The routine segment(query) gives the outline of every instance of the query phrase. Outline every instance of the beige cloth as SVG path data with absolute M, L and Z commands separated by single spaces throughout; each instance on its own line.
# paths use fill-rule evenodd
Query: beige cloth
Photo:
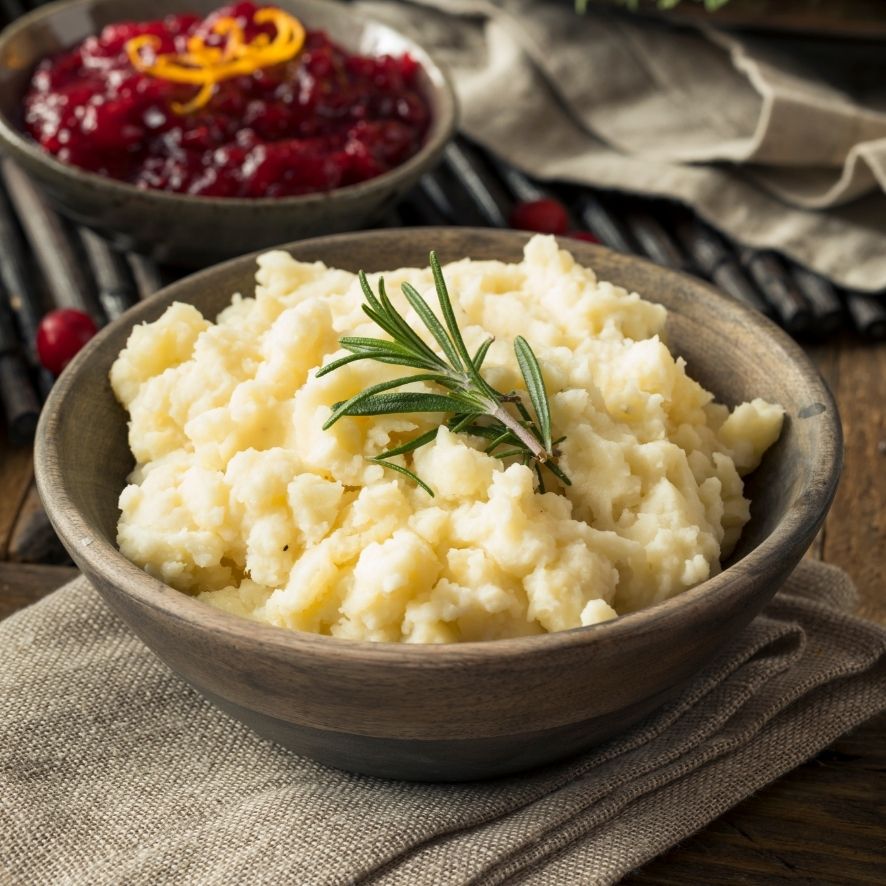
M 540 179 L 569 181 L 680 199 L 740 243 L 779 250 L 847 287 L 870 291 L 886 288 L 886 96 L 882 86 L 883 50 L 839 43 L 828 51 L 798 42 L 745 37 L 714 30 L 700 33 L 595 10 L 577 16 L 568 0 L 415 0 L 411 4 L 387 0 L 359 0 L 364 9 L 412 33 L 452 70 L 462 109 L 462 127 L 472 138 Z
M 850 615 L 854 591 L 847 577 L 833 567 L 805 562 L 766 610 L 676 702 L 620 738 L 573 760 L 525 775 L 487 783 L 427 785 L 387 782 L 340 772 L 294 756 L 225 717 L 173 675 L 113 617 L 83 578 L 0 624 L 0 882 L 19 884 L 278 884 L 282 883 L 487 884 L 511 881 L 546 884 L 609 883 L 708 823 L 732 805 L 823 748 L 837 736 L 886 707 L 886 630 Z

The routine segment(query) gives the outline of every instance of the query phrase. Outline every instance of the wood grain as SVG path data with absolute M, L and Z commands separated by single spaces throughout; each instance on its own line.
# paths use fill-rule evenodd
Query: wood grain
M 56 535 L 40 500 L 33 478 L 23 498 L 14 526 L 10 535 L 6 557 L 9 561 L 25 563 L 39 563 L 55 565 L 73 565 L 66 551 Z
M 832 386 L 839 404 L 845 436 L 845 467 L 841 483 L 825 528 L 824 559 L 843 568 L 853 576 L 861 596 L 860 614 L 886 624 L 886 348 L 883 344 L 849 343 L 844 341 L 835 349 L 836 357 Z
M 30 445 L 12 446 L 8 441 L 5 429 L 0 424 L 0 560 L 6 559 L 10 540 L 20 508 L 32 481 L 33 474 L 32 467 L 33 463 Z
M 638 8 L 643 13 L 677 23 L 707 26 L 714 24 L 723 27 L 748 28 L 758 30 L 826 36 L 831 39 L 835 36 L 872 40 L 886 36 L 886 11 L 880 0 L 831 0 L 827 4 L 808 0 L 733 0 L 713 13 L 709 13 L 702 4 L 685 0 L 674 8 L 663 11 L 660 0 L 640 0 Z M 602 2 L 624 8 L 626 0 L 592 0 L 592 2 Z
M 709 886 L 713 883 L 736 884 L 759 884 L 806 883 L 817 886 L 843 886 L 847 884 L 883 884 L 886 859 L 886 714 L 882 714 L 845 736 L 808 762 L 732 809 L 702 831 L 625 879 L 630 886 L 669 884 L 684 886 Z
M 79 574 L 73 567 L 0 563 L 0 619 L 4 618 L 16 611 L 39 600 Z

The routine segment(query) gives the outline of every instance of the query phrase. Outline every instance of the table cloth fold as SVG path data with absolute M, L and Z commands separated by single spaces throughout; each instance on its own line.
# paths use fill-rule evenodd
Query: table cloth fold
M 0 883 L 20 884 L 305 883 L 457 884 L 474 883 L 610 883 L 686 837 L 765 784 L 812 756 L 843 733 L 886 707 L 886 629 L 853 616 L 854 588 L 844 572 L 809 561 L 803 562 L 769 606 L 676 700 L 627 733 L 576 758 L 519 776 L 479 783 L 436 785 L 385 781 L 334 770 L 287 752 L 222 714 L 172 673 L 113 616 L 83 577 L 0 623 Z
M 357 0 L 361 9 L 410 33 L 451 71 L 462 111 L 462 130 L 488 149 L 541 180 L 570 182 L 680 200 L 735 240 L 749 247 L 778 250 L 845 287 L 871 292 L 886 289 L 886 102 L 882 88 L 882 47 L 750 35 L 713 29 L 682 29 L 593 7 L 582 16 L 565 0 Z

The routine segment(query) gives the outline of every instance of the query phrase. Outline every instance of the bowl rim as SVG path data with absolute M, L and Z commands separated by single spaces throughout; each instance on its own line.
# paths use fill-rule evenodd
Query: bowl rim
M 175 282 L 134 306 L 102 330 L 78 354 L 53 387 L 41 413 L 36 436 L 34 460 L 38 491 L 53 525 L 68 547 L 73 546 L 91 571 L 140 604 L 163 612 L 164 617 L 184 621 L 225 636 L 231 642 L 257 643 L 281 655 L 304 653 L 329 659 L 345 657 L 353 661 L 384 661 L 418 667 L 446 667 L 453 663 L 549 654 L 553 648 L 576 648 L 592 641 L 620 642 L 624 637 L 660 630 L 706 598 L 724 603 L 742 591 L 741 583 L 731 581 L 738 570 L 764 579 L 783 558 L 783 550 L 796 546 L 808 547 L 835 494 L 843 463 L 842 429 L 836 403 L 821 375 L 797 343 L 766 317 L 726 296 L 702 280 L 634 256 L 621 256 L 631 263 L 645 265 L 664 280 L 691 285 L 694 291 L 712 300 L 715 310 L 751 327 L 756 334 L 764 335 L 796 365 L 815 391 L 816 402 L 825 405 L 820 435 L 825 444 L 817 461 L 809 466 L 805 481 L 794 502 L 770 534 L 760 544 L 718 574 L 666 600 L 598 624 L 525 637 L 433 644 L 362 641 L 317 634 L 257 622 L 223 611 L 179 591 L 143 571 L 89 525 L 69 497 L 59 471 L 59 453 L 55 429 L 63 419 L 67 397 L 87 373 L 92 354 L 113 331 L 136 324 L 161 301 L 184 297 L 188 290 L 253 262 L 264 249 L 211 266 Z M 300 251 L 354 240 L 400 238 L 417 233 L 432 237 L 436 232 L 459 231 L 469 252 L 472 237 L 494 237 L 524 244 L 532 235 L 525 232 L 463 227 L 418 227 L 384 229 L 331 235 L 290 242 L 275 249 Z M 614 252 L 599 245 L 559 239 L 581 264 L 593 266 L 594 258 Z M 642 296 L 654 302 L 654 293 Z
M 293 0 L 297 3 L 361 21 L 365 25 L 395 36 L 409 46 L 408 50 L 421 65 L 431 85 L 430 94 L 426 96 L 432 114 L 430 126 L 424 142 L 418 151 L 401 164 L 371 179 L 325 191 L 282 197 L 218 197 L 194 195 L 151 188 L 140 188 L 130 183 L 95 173 L 61 161 L 45 150 L 0 109 L 0 145 L 5 145 L 15 156 L 56 176 L 90 186 L 121 198 L 155 199 L 168 207 L 243 209 L 253 207 L 264 210 L 301 208 L 310 209 L 340 197 L 353 198 L 388 190 L 394 182 L 420 172 L 426 162 L 445 147 L 457 126 L 459 115 L 457 96 L 449 72 L 416 40 L 388 24 L 357 10 L 344 10 L 316 0 Z M 112 5 L 113 0 L 57 0 L 51 3 L 39 6 L 16 19 L 0 32 L 0 48 L 14 41 L 32 27 L 68 9 L 91 8 L 97 5 Z

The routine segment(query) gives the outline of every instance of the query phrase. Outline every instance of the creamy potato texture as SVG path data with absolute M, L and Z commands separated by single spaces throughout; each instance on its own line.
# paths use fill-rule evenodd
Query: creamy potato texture
M 316 368 L 345 353 L 337 344 L 341 335 L 380 335 L 361 310 L 362 296 L 355 275 L 271 251 L 259 258 L 255 296 L 234 298 L 213 324 L 188 304 L 172 304 L 157 322 L 136 327 L 110 373 L 113 390 L 130 415 L 129 440 L 137 465 L 120 498 L 119 547 L 126 556 L 165 582 L 224 610 L 274 625 L 354 639 L 427 643 L 502 638 L 590 625 L 671 597 L 716 573 L 750 515 L 741 480 L 779 435 L 783 409 L 758 399 L 729 411 L 693 380 L 663 342 L 666 309 L 597 278 L 549 238 L 535 237 L 519 263 L 462 260 L 443 268 L 467 344 L 473 350 L 491 333 L 495 339 L 484 366 L 485 377 L 500 390 L 523 389 L 512 345 L 517 334 L 527 338 L 539 358 L 549 392 L 555 436 L 566 435 L 559 464 L 574 484 L 564 489 L 553 479 L 543 495 L 530 468 L 485 455 L 482 441 L 440 429 L 435 440 L 403 461 L 435 490 L 434 498 L 405 478 L 366 459 L 435 425 L 441 416 L 407 415 L 342 419 L 324 432 L 332 405 L 379 381 L 411 371 L 363 360 L 316 379 Z M 404 269 L 384 274 L 388 292 L 416 330 L 424 328 L 399 293 L 400 283 L 408 280 L 437 307 L 429 269 Z

